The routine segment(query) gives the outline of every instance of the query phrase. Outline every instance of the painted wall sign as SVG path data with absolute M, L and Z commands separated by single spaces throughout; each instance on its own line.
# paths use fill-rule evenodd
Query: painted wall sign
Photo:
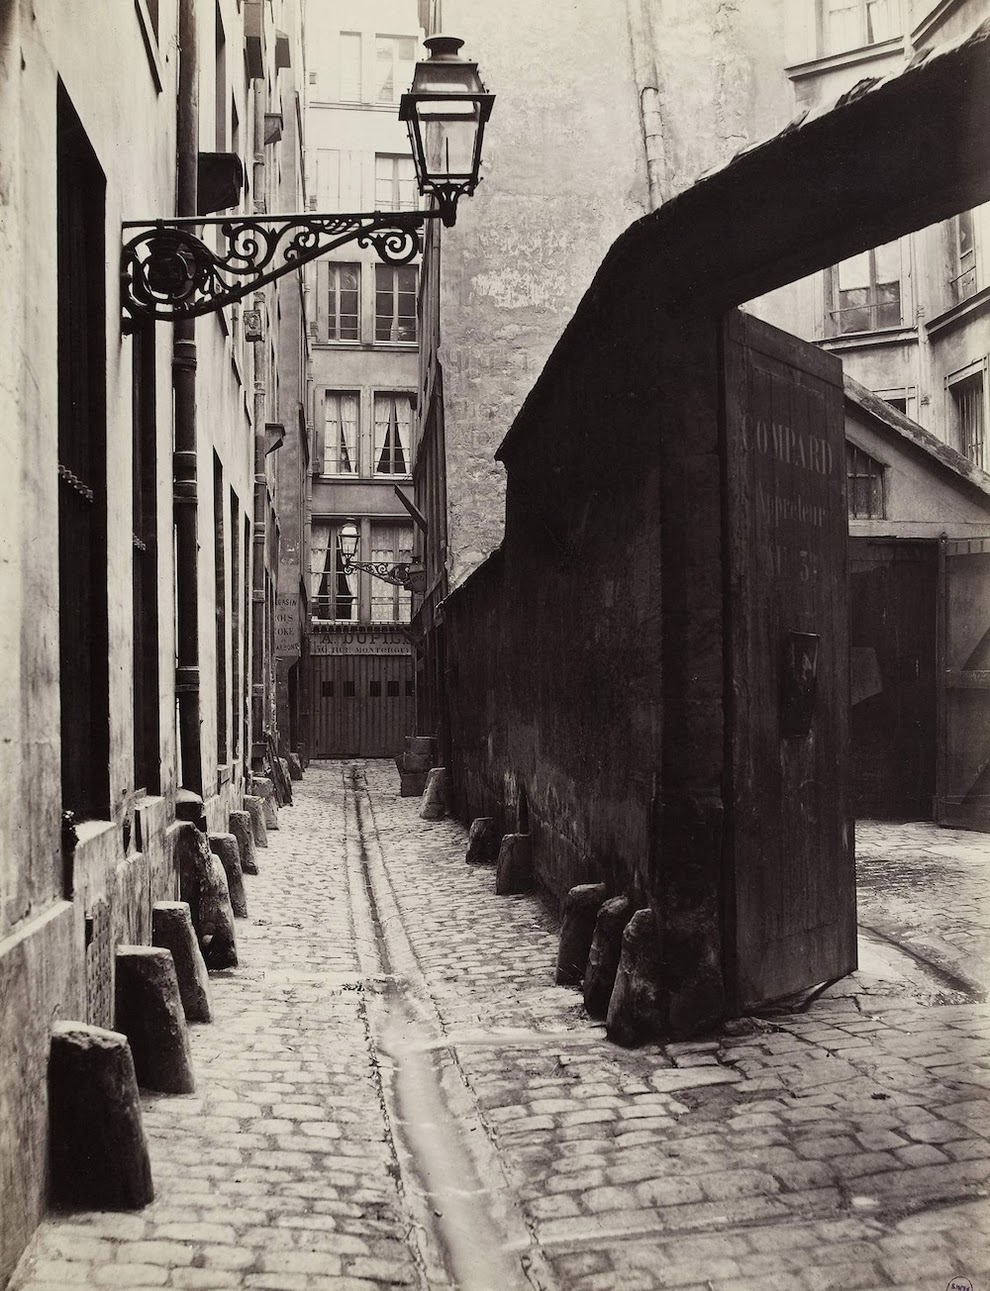
M 275 649 L 277 654 L 290 654 L 299 652 L 299 610 L 298 597 L 294 595 L 279 595 L 276 599 L 274 622 Z
M 354 629 L 341 632 L 312 634 L 309 651 L 312 656 L 370 655 L 409 656 L 412 652 L 411 644 L 404 635 L 370 629 Z

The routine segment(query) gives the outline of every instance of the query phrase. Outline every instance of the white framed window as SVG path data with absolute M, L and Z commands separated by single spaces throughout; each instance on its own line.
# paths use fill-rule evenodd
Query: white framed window
M 329 262 L 328 266 L 327 337 L 328 341 L 360 341 L 360 264 Z
M 850 518 L 873 518 L 882 519 L 886 517 L 884 480 L 885 470 L 883 464 L 847 439 L 845 448 L 846 464 L 848 513 Z
M 902 34 L 898 0 L 822 0 L 821 19 L 824 50 L 826 54 L 840 53 L 890 40 Z
M 359 396 L 356 392 L 326 391 L 324 398 L 324 473 L 334 475 L 353 475 L 359 472 Z
M 371 522 L 371 561 L 384 563 L 389 565 L 408 564 L 412 559 L 413 530 L 411 525 Z M 374 623 L 409 623 L 411 611 L 411 593 L 406 589 L 372 577 L 371 582 L 371 618 Z
M 408 90 L 411 84 L 416 57 L 416 41 L 414 37 L 382 35 L 376 35 L 376 101 L 380 103 L 398 103 L 402 93 Z
M 415 343 L 418 337 L 417 316 L 417 299 L 418 269 L 414 266 L 393 266 L 377 263 L 375 287 L 375 342 Z
M 870 331 L 899 326 L 902 321 L 901 290 L 901 264 L 900 243 L 895 241 L 847 259 L 827 271 L 830 277 L 830 333 L 834 335 Z
M 414 210 L 417 206 L 417 192 L 414 163 L 411 155 L 395 155 L 375 154 L 375 210 L 387 211 Z
M 411 447 L 412 397 L 407 393 L 376 393 L 374 397 L 374 471 L 376 475 L 407 475 L 411 473 Z
M 361 73 L 362 55 L 362 41 L 360 33 L 341 32 L 339 39 L 339 101 L 344 102 L 362 102 L 362 77 Z
M 308 154 L 312 159 L 311 192 L 312 209 L 333 213 L 359 211 L 362 207 L 361 156 L 359 152 L 334 149 L 317 149 Z
M 990 469 L 990 457 L 987 450 L 987 359 L 983 358 L 947 378 L 946 385 L 949 396 L 955 432 L 955 443 L 961 453 L 976 465 L 985 470 Z
M 952 222 L 955 273 L 952 280 L 952 285 L 956 302 L 960 302 L 974 294 L 978 289 L 976 243 L 976 225 L 973 211 L 966 211 L 956 216 Z
M 331 523 L 314 521 L 311 529 L 310 556 L 311 586 L 311 605 L 313 618 L 325 621 L 356 622 L 359 616 L 358 572 L 345 573 L 340 540 L 341 530 L 346 527 L 347 522 Z

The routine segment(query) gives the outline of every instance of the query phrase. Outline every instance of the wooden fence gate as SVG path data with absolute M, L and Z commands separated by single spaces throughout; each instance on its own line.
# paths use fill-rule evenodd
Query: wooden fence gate
M 310 660 L 311 727 L 314 758 L 393 757 L 403 750 L 405 736 L 415 731 L 415 684 L 414 661 L 411 654 L 316 654 Z

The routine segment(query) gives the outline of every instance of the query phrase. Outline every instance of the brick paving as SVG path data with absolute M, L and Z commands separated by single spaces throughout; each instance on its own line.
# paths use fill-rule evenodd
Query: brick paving
M 248 887 L 251 918 L 238 924 L 242 968 L 213 976 L 216 1023 L 192 1029 L 197 1094 L 144 1099 L 158 1197 L 140 1214 L 56 1216 L 44 1224 L 11 1285 L 14 1291 L 71 1286 L 255 1287 L 275 1291 L 420 1286 L 716 1291 L 895 1287 L 903 1291 L 943 1291 L 954 1276 L 990 1289 L 990 1012 L 975 993 L 953 987 L 881 940 L 863 972 L 795 1009 L 732 1024 L 708 1040 L 627 1051 L 611 1046 L 583 1012 L 579 992 L 553 986 L 556 929 L 536 896 L 494 898 L 492 870 L 464 865 L 465 832 L 457 823 L 419 821 L 416 800 L 400 800 L 391 763 L 313 765 Z M 982 970 L 956 971 L 987 930 L 990 907 L 958 909 L 957 895 L 941 889 L 932 895 L 945 936 L 936 966 L 978 984 Z M 895 874 L 909 902 L 903 867 L 884 865 L 882 829 L 864 844 L 868 895 L 879 936 L 896 940 L 898 908 L 883 908 L 882 879 Z M 944 855 L 976 889 L 984 880 L 977 863 L 952 849 L 978 843 L 959 836 Z M 430 1109 L 426 1142 L 411 1129 L 417 1099 L 439 1092 L 449 1114 Z M 488 1259 L 500 1238 L 502 1266 L 487 1275 L 471 1265 L 464 1232 Z M 431 1140 L 462 1182 L 459 1188 L 442 1183 L 443 1161 L 427 1161 Z M 937 869 L 940 831 L 927 839 L 929 870 Z M 918 936 L 933 932 L 918 915 Z

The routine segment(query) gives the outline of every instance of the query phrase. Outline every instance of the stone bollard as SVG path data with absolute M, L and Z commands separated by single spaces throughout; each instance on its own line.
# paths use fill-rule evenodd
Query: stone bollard
M 260 796 L 262 800 L 265 825 L 268 830 L 275 830 L 279 829 L 278 820 L 278 812 L 273 781 L 265 777 L 252 777 L 252 787 L 256 796 Z
M 117 946 L 115 983 L 116 1003 L 116 1028 L 126 1035 L 130 1044 L 139 1085 L 148 1089 L 177 1094 L 193 1093 L 195 1087 L 187 1031 L 174 964 L 170 952 L 162 947 Z
M 268 848 L 268 842 L 263 800 L 261 797 L 253 795 L 245 795 L 243 799 L 244 809 L 249 813 L 256 847 L 261 848 Z
M 562 922 L 559 941 L 555 980 L 558 985 L 580 986 L 584 977 L 598 913 L 607 896 L 607 890 L 603 883 L 578 885 L 570 889 L 564 900 Z
M 440 820 L 447 814 L 448 807 L 447 794 L 447 773 L 445 768 L 437 767 L 430 770 L 428 774 L 419 812 L 420 817 L 425 820 Z
M 479 864 L 492 863 L 497 860 L 500 842 L 495 819 L 488 817 L 481 817 L 473 819 L 470 829 L 465 859 L 467 864 Z
M 54 1024 L 48 1067 L 48 1097 L 52 1193 L 59 1203 L 91 1209 L 137 1209 L 150 1203 L 155 1197 L 133 1058 L 126 1035 L 79 1022 L 67 1021 Z
M 234 917 L 248 918 L 248 912 L 238 843 L 236 837 L 229 833 L 212 833 L 208 835 L 210 851 L 219 858 L 223 867 L 227 881 L 229 896 Z
M 584 1007 L 592 1018 L 606 1019 L 620 959 L 623 932 L 633 912 L 632 904 L 626 896 L 618 896 L 606 901 L 599 909 L 584 976 Z
M 176 844 L 180 882 L 180 898 L 189 904 L 192 920 L 207 967 L 214 969 L 236 967 L 238 962 L 233 914 L 226 877 L 221 860 L 211 852 L 206 835 L 190 824 L 181 824 Z
M 294 781 L 301 781 L 303 778 L 303 769 L 300 757 L 297 753 L 290 753 L 287 760 L 288 772 L 290 779 Z
M 246 811 L 229 813 L 229 832 L 237 839 L 242 873 L 255 876 L 259 871 L 255 854 L 255 842 L 250 813 Z
M 154 946 L 163 948 L 171 952 L 186 1021 L 209 1023 L 214 1019 L 208 973 L 193 927 L 189 905 L 185 902 L 156 902 L 152 910 L 152 941 Z
M 531 840 L 529 834 L 507 834 L 502 837 L 497 862 L 495 889 L 496 895 L 508 895 L 525 893 L 531 890 L 533 883 Z
M 658 935 L 652 909 L 638 909 L 632 916 L 623 933 L 621 954 L 614 986 L 608 1008 L 606 1026 L 608 1039 L 627 1048 L 664 1037 L 666 1025 L 660 981 L 662 970 Z

